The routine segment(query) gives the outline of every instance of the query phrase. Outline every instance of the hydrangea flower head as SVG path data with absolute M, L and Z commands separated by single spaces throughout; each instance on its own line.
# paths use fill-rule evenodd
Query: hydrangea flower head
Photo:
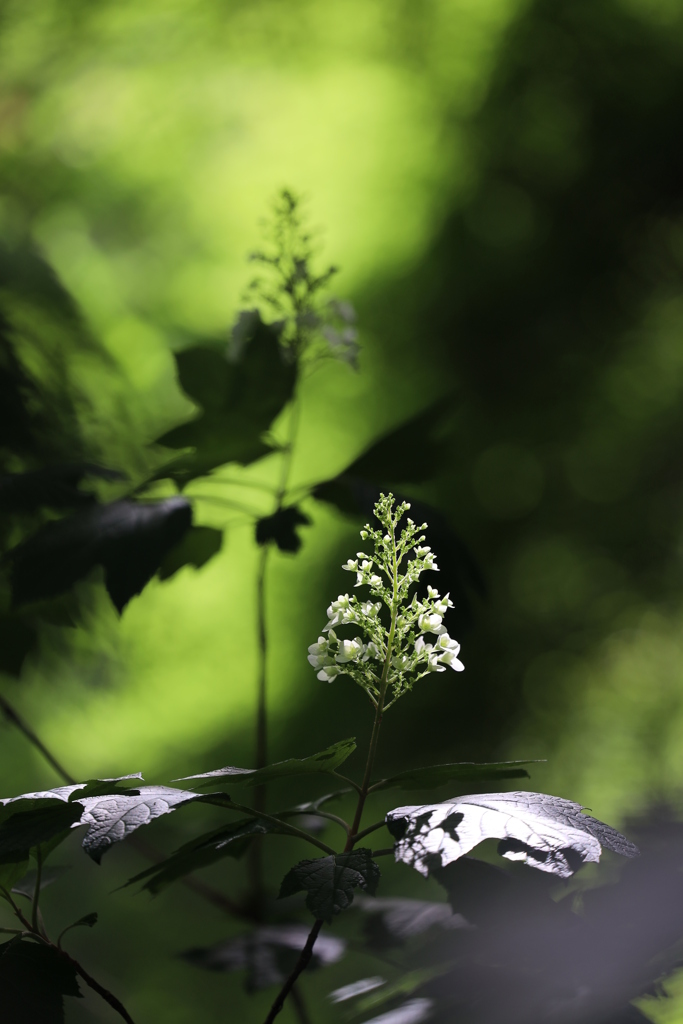
M 424 542 L 426 525 L 417 526 L 409 517 L 399 535 L 399 522 L 411 506 L 406 502 L 396 506 L 392 495 L 382 495 L 374 509 L 382 529 L 374 529 L 367 523 L 361 532 L 362 541 L 372 540 L 374 553 L 358 552 L 356 559 L 349 559 L 342 567 L 356 576 L 355 587 L 369 587 L 370 599 L 362 600 L 354 595 L 342 594 L 327 609 L 328 621 L 317 643 L 310 645 L 308 659 L 322 681 L 331 682 L 340 675 L 349 676 L 365 690 L 373 704 L 389 707 L 419 679 L 434 672 L 443 673 L 449 668 L 459 673 L 464 667 L 458 656 L 461 646 L 449 636 L 442 619 L 453 605 L 448 594 L 442 597 L 436 588 L 428 585 L 426 598 L 419 600 L 414 590 L 422 571 L 438 569 L 434 553 Z M 336 627 L 352 625 L 364 635 L 339 639 Z

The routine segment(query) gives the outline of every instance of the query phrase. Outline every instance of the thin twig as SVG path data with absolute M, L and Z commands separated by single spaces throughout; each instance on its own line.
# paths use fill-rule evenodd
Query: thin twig
M 264 1024 L 272 1024 L 282 1009 L 287 998 L 299 977 L 308 965 L 311 959 L 314 946 L 323 924 L 323 920 L 316 920 L 308 936 L 304 947 L 294 968 L 282 987 L 269 1012 Z
M 239 811 L 257 819 L 261 819 L 277 826 L 281 834 L 288 834 L 306 841 L 316 846 L 328 854 L 334 854 L 335 850 L 305 831 L 289 824 L 279 817 L 258 811 L 251 807 L 233 802 L 229 797 L 223 797 L 218 794 L 211 794 L 205 798 L 203 802 Z
M 362 831 L 357 833 L 354 838 L 354 844 L 356 843 L 370 834 L 385 826 L 386 822 L 383 820 L 368 827 Z
M 67 784 L 74 784 L 75 780 L 45 746 L 36 734 L 8 701 L 0 694 L 0 709 L 8 721 L 22 732 L 29 741 L 42 755 Z
M 299 986 L 293 985 L 291 992 L 291 997 L 292 1003 L 299 1018 L 300 1024 L 311 1024 L 311 1020 Z
M 49 943 L 50 947 L 54 949 L 65 959 L 71 964 L 76 972 L 91 989 L 92 989 L 116 1011 L 128 1024 L 135 1024 L 135 1023 L 125 1007 L 117 997 L 88 974 L 80 963 L 63 950 Z

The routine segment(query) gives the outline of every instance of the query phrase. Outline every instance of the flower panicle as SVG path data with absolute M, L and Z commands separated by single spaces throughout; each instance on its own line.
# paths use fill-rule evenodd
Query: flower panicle
M 348 559 L 342 568 L 356 575 L 355 587 L 369 586 L 371 598 L 364 601 L 348 593 L 338 596 L 327 609 L 328 621 L 316 643 L 309 647 L 308 659 L 322 681 L 331 682 L 341 675 L 348 675 L 365 690 L 374 704 L 378 699 L 383 672 L 389 694 L 388 707 L 425 675 L 446 670 L 462 671 L 464 667 L 458 656 L 461 646 L 449 636 L 443 619 L 453 604 L 449 594 L 443 595 L 429 584 L 425 599 L 409 593 L 424 571 L 438 571 L 434 554 L 425 541 L 426 524 L 417 525 L 409 517 L 399 535 L 399 522 L 411 506 L 405 502 L 394 507 L 393 495 L 381 495 L 374 511 L 382 529 L 366 524 L 361 531 L 362 541 L 372 541 L 373 552 L 358 551 L 355 559 Z M 350 639 L 338 638 L 335 628 L 354 625 L 362 634 Z M 387 613 L 394 624 L 392 635 L 386 624 Z

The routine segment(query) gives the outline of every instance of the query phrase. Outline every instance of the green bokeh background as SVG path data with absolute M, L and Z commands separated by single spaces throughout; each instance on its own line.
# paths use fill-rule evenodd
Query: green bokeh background
M 78 399 L 79 430 L 108 463 L 142 476 L 147 444 L 193 411 L 175 383 L 172 353 L 200 334 L 226 334 L 251 273 L 245 257 L 259 242 L 259 222 L 283 184 L 303 194 L 324 256 L 341 267 L 334 289 L 358 308 L 362 347 L 359 373 L 331 362 L 305 382 L 293 484 L 331 479 L 382 434 L 444 395 L 452 396 L 442 432 L 448 448 L 433 478 L 405 490 L 438 506 L 475 558 L 487 583 L 487 597 L 472 595 L 470 620 L 460 622 L 465 675 L 427 681 L 388 721 L 380 759 L 387 770 L 436 761 L 509 757 L 547 758 L 532 774 L 531 787 L 577 800 L 617 826 L 657 799 L 679 803 L 683 770 L 682 400 L 683 382 L 683 183 L 679 122 L 683 88 L 683 17 L 675 0 L 326 0 L 47 2 L 15 2 L 0 8 L 0 226 L 8 242 L 29 237 L 39 246 L 84 313 L 97 346 L 61 350 L 61 385 Z M 257 552 L 251 523 L 205 498 L 221 494 L 268 513 L 268 498 L 245 484 L 275 481 L 278 455 L 245 469 L 233 465 L 190 487 L 197 523 L 227 528 L 223 551 L 198 572 L 187 567 L 166 583 L 153 581 L 119 619 L 102 591 L 93 601 L 89 626 L 65 643 L 54 632 L 17 682 L 0 684 L 51 749 L 77 778 L 142 772 L 156 782 L 227 763 L 250 764 L 256 679 L 255 576 Z M 102 916 L 97 930 L 73 942 L 142 1022 L 259 1020 L 272 993 L 248 1003 L 235 977 L 200 973 L 177 960 L 178 950 L 222 938 L 240 929 L 178 887 L 155 900 L 112 891 L 142 862 L 119 848 L 99 868 L 87 862 L 46 895 L 46 915 L 61 920 L 67 899 Z M 369 710 L 347 681 L 326 688 L 304 660 L 331 597 L 349 586 L 338 565 L 356 549 L 356 523 L 310 499 L 302 506 L 312 519 L 300 555 L 272 557 L 268 591 L 271 758 L 307 754 L 349 734 L 368 738 Z M 57 783 L 50 770 L 8 725 L 0 731 L 0 773 L 6 795 Z M 368 971 L 354 953 L 338 968 L 306 982 L 316 1020 L 335 1019 L 323 993 Z M 205 812 L 190 812 L 154 826 L 154 841 L 169 850 L 191 835 Z M 418 897 L 438 890 L 389 865 L 386 882 Z M 108 1008 L 89 998 L 67 1010 L 72 1022 L 112 1019 Z M 299 851 L 275 839 L 271 865 L 274 879 Z M 677 1020 L 681 1002 L 650 1008 L 656 1019 Z M 237 889 L 214 869 L 211 881 Z

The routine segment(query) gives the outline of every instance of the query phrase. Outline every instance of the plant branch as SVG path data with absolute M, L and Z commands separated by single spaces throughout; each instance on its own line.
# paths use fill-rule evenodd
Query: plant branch
M 74 959 L 68 953 L 49 942 L 50 947 L 56 950 L 60 956 L 67 960 L 84 982 L 115 1010 L 128 1024 L 135 1024 L 135 1023 L 125 1007 L 117 997 L 88 974 L 79 962 Z
M 35 847 L 36 857 L 36 876 L 35 885 L 32 903 L 32 912 L 31 921 L 32 927 L 35 932 L 39 932 L 38 916 L 40 892 L 41 888 L 43 860 L 40 846 Z
M 323 920 L 316 920 L 310 931 L 303 949 L 295 966 L 272 1005 L 264 1024 L 272 1024 L 282 1009 L 287 998 L 299 977 L 308 965 L 311 959 L 314 946 L 323 924 Z
M 7 720 L 18 729 L 41 754 L 63 780 L 68 784 L 74 784 L 75 780 L 45 746 L 36 734 L 8 701 L 0 694 L 0 709 Z
M 387 825 L 384 819 L 366 828 L 362 831 L 357 833 L 354 838 L 354 844 L 370 834 Z
M 336 771 L 329 772 L 329 774 L 335 777 L 344 782 L 358 793 L 362 792 L 361 791 L 361 786 L 353 780 L 346 776 Z
M 335 850 L 305 831 L 289 824 L 281 818 L 232 801 L 229 797 L 225 797 L 216 794 L 205 797 L 204 802 L 242 812 L 256 819 L 261 819 L 276 825 L 279 831 L 307 841 L 322 850 L 327 854 L 334 854 Z

